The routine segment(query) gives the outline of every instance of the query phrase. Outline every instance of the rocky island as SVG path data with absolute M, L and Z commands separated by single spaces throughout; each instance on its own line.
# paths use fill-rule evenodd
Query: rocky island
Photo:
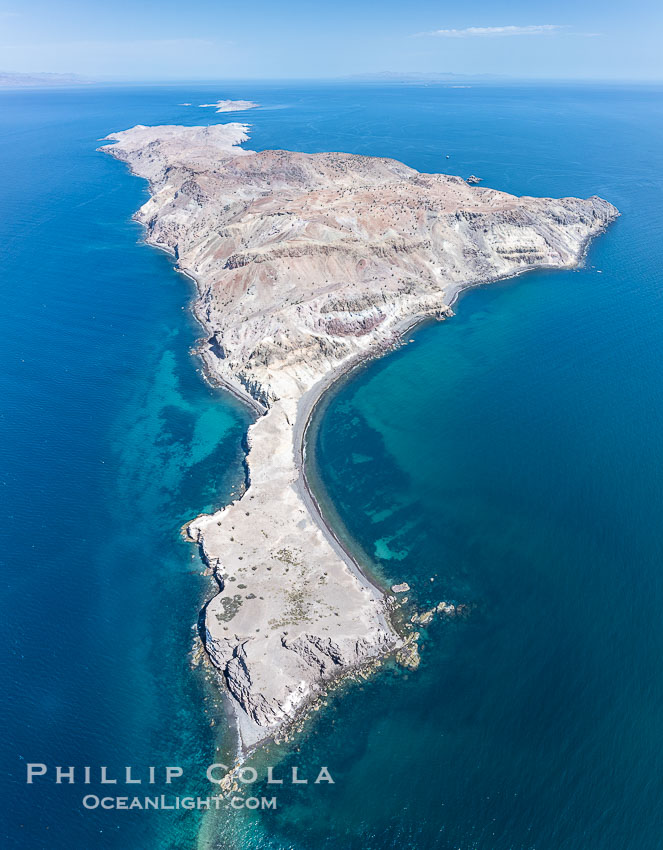
M 192 520 L 187 533 L 199 544 L 220 588 L 205 612 L 205 648 L 224 681 L 234 707 L 243 750 L 277 733 L 330 682 L 399 648 L 402 641 L 390 623 L 388 597 L 366 578 L 327 528 L 308 489 L 303 471 L 304 433 L 316 400 L 341 373 L 366 357 L 386 350 L 398 342 L 403 329 L 427 317 L 446 317 L 459 290 L 537 268 L 571 268 L 581 261 L 587 242 L 619 214 L 613 205 L 601 199 L 516 197 L 442 174 L 425 174 L 391 159 L 336 153 L 308 154 L 276 150 L 253 152 L 239 146 L 248 139 L 247 126 L 235 123 L 205 127 L 140 126 L 110 135 L 102 150 L 129 164 L 134 173 L 148 180 L 151 197 L 135 216 L 145 225 L 148 242 L 173 254 L 178 268 L 196 280 L 194 311 L 206 334 L 200 350 L 209 378 L 245 399 L 259 414 L 248 433 L 248 487 L 241 497 L 217 513 Z
M 213 103 L 200 104 L 201 108 L 214 107 L 217 113 L 228 113 L 232 112 L 245 111 L 251 109 L 256 108 L 260 105 L 256 102 L 245 100 L 219 100 Z

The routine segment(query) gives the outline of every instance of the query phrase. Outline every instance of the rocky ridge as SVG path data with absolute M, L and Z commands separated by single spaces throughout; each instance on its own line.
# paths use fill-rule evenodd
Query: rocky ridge
M 180 269 L 194 278 L 199 293 L 193 307 L 207 337 L 200 349 L 209 377 L 249 401 L 261 414 L 248 433 L 250 486 L 242 497 L 214 515 L 198 517 L 188 528 L 218 580 L 219 591 L 206 608 L 206 647 L 233 699 L 244 749 L 278 732 L 331 680 L 402 646 L 389 622 L 384 594 L 364 577 L 325 525 L 308 490 L 302 469 L 302 441 L 314 402 L 340 373 L 366 356 L 392 347 L 404 327 L 426 316 L 445 317 L 460 289 L 538 268 L 571 268 L 581 260 L 587 242 L 619 214 L 611 204 L 601 199 L 516 197 L 442 174 L 423 174 L 395 160 L 338 153 L 308 154 L 284 151 L 251 152 L 239 146 L 248 139 L 247 126 L 236 123 L 206 127 L 137 127 L 111 135 L 103 149 L 149 181 L 151 197 L 135 217 L 146 226 L 148 242 L 172 253 Z

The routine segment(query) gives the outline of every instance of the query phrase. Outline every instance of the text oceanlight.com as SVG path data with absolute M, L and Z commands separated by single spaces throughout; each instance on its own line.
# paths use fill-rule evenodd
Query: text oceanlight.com
M 109 810 L 159 810 L 163 811 L 186 810 L 203 810 L 228 808 L 243 809 L 277 809 L 277 797 L 258 796 L 243 797 L 236 795 L 228 797 L 217 795 L 205 797 L 197 796 L 171 796 L 163 795 L 139 797 L 119 796 L 113 797 L 90 794 L 83 797 L 82 804 L 85 809 L 92 810 L 99 808 Z

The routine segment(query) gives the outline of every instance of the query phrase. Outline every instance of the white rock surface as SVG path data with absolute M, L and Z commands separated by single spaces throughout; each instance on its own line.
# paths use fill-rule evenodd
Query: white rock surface
M 245 111 L 251 109 L 256 108 L 260 105 L 252 101 L 244 100 L 219 100 L 213 103 L 200 104 L 201 108 L 214 107 L 217 113 L 227 113 L 241 111 Z
M 325 526 L 308 491 L 301 470 L 302 438 L 313 404 L 339 373 L 366 355 L 388 349 L 407 325 L 425 316 L 445 316 L 460 289 L 537 268 L 571 268 L 581 260 L 586 243 L 619 213 L 600 198 L 519 198 L 488 188 L 471 187 L 460 177 L 420 173 L 395 160 L 334 153 L 250 152 L 238 146 L 248 138 L 245 124 L 206 127 L 137 127 L 107 137 L 117 143 L 102 148 L 150 181 L 151 198 L 138 213 L 150 243 L 173 253 L 179 268 L 195 278 L 199 294 L 194 309 L 208 337 L 201 351 L 210 378 L 228 387 L 264 413 L 249 430 L 249 488 L 242 498 L 212 516 L 200 516 L 188 527 L 191 538 L 198 541 L 221 586 L 206 610 L 207 651 L 223 676 L 234 701 L 244 748 L 276 733 L 330 680 L 401 645 L 388 622 L 383 594 L 365 579 Z

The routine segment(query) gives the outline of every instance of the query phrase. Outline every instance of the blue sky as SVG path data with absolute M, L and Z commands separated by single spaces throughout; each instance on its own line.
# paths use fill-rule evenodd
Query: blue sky
M 72 72 L 96 79 L 177 80 L 244 78 L 319 78 L 384 71 L 452 72 L 462 74 L 498 74 L 530 78 L 569 78 L 631 80 L 663 80 L 663 3 L 652 0 L 634 0 L 628 3 L 611 0 L 561 0 L 532 3 L 519 0 L 468 0 L 454 3 L 425 0 L 333 0 L 325 3 L 312 0 L 235 0 L 231 3 L 220 0 L 100 0 L 0 0 L 0 71 Z

